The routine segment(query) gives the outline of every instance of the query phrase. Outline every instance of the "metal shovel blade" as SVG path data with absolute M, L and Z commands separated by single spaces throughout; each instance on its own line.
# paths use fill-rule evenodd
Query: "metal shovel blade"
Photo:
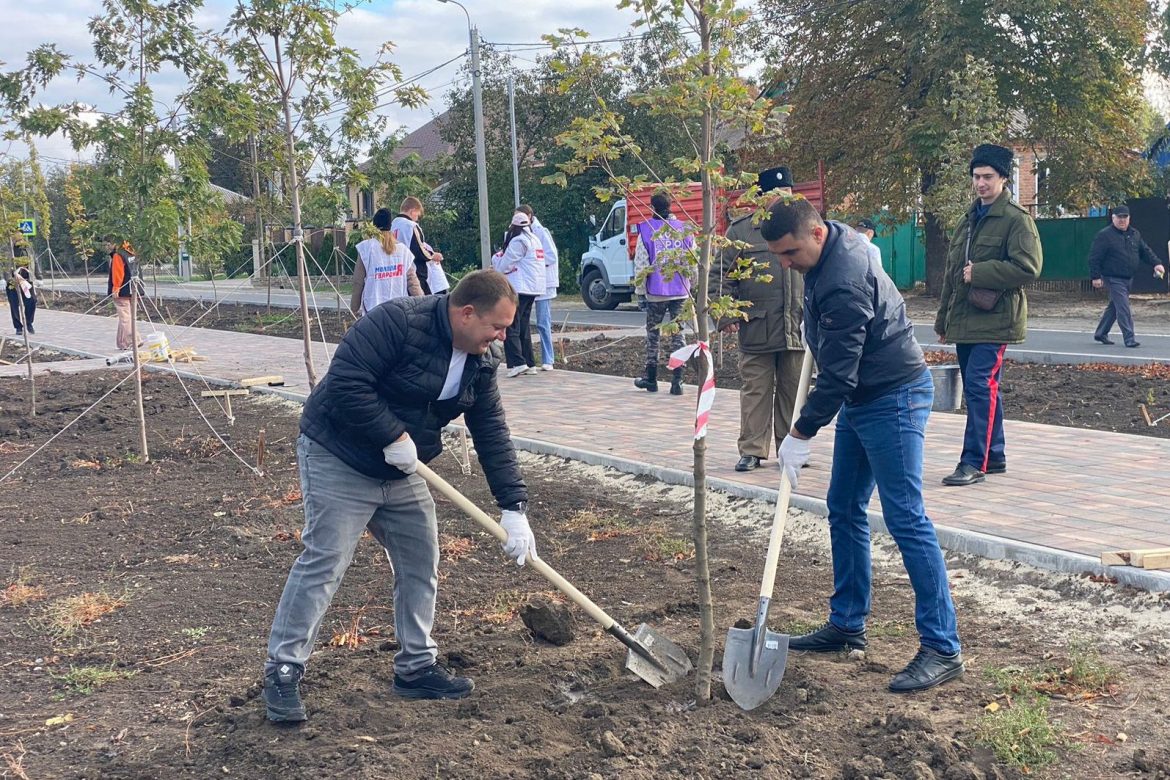
M 656 688 L 673 682 L 686 676 L 693 668 L 691 661 L 683 649 L 648 625 L 644 623 L 638 627 L 632 638 L 638 647 L 630 646 L 627 656 L 626 667 L 636 675 Z
M 753 664 L 753 656 L 757 650 L 757 629 L 742 629 L 732 628 L 728 630 L 723 658 L 723 675 L 725 688 L 734 702 L 744 710 L 752 710 L 764 703 L 777 691 L 785 672 L 790 636 L 765 629 L 759 640 L 758 657 Z

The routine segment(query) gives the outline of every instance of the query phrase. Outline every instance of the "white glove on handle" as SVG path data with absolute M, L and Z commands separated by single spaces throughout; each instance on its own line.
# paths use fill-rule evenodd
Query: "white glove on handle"
M 811 449 L 809 440 L 800 439 L 788 434 L 781 443 L 777 455 L 780 465 L 787 477 L 793 490 L 797 487 L 800 469 L 806 464 L 809 459 Z
M 416 471 L 418 459 L 416 445 L 408 434 L 383 448 L 385 462 L 406 474 L 412 474 Z
M 528 558 L 538 559 L 534 536 L 525 513 L 512 510 L 503 510 L 500 524 L 507 534 L 507 541 L 502 545 L 505 553 L 509 558 L 514 558 L 519 566 L 523 566 Z

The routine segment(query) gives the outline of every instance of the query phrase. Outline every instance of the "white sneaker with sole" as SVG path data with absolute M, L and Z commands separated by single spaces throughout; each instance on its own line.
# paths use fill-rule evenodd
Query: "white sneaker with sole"
M 527 366 L 516 366 L 518 367 L 509 368 L 506 374 L 508 378 L 513 378 L 527 373 Z
M 554 369 L 554 365 L 552 364 L 544 364 L 541 366 L 541 370 L 546 371 L 553 371 Z
M 524 373 L 531 375 L 536 375 L 538 372 L 537 368 L 533 366 L 528 366 Z

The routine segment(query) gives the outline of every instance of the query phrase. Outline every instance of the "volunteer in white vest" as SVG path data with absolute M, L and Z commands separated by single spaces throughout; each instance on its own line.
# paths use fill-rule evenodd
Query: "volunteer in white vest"
M 531 206 L 526 204 L 517 207 L 516 212 L 527 214 L 531 223 L 531 229 L 538 239 L 544 252 L 545 292 L 537 298 L 534 305 L 537 330 L 540 338 L 542 370 L 549 371 L 554 369 L 555 354 L 552 339 L 552 327 L 551 300 L 557 297 L 557 289 L 559 285 L 559 253 L 551 234 L 535 216 Z
M 383 207 L 374 214 L 372 222 L 380 232 L 378 237 L 365 239 L 356 246 L 359 260 L 355 267 L 350 307 L 355 317 L 361 317 L 377 306 L 395 298 L 423 295 L 414 267 L 412 256 L 407 246 L 397 240 L 391 229 L 391 212 Z
M 425 211 L 420 200 L 410 195 L 401 202 L 399 215 L 393 220 L 391 228 L 397 240 L 407 246 L 414 258 L 415 270 L 424 294 L 437 294 L 446 292 L 449 288 L 449 283 L 442 265 L 443 255 L 435 250 L 426 241 L 424 233 L 418 223 Z
M 510 226 L 506 234 L 502 251 L 493 257 L 494 268 L 505 275 L 518 295 L 519 301 L 513 323 L 507 330 L 505 348 L 508 378 L 527 373 L 537 374 L 531 340 L 530 323 L 533 305 L 537 297 L 546 293 L 544 251 L 539 240 L 533 232 L 528 214 L 517 212 L 513 216 Z

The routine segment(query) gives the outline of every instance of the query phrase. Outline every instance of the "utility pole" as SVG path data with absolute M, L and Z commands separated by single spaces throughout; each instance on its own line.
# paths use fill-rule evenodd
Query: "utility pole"
M 511 137 L 512 162 L 513 176 L 514 207 L 519 207 L 521 202 L 520 195 L 518 149 L 515 107 L 515 86 L 513 77 L 509 75 L 508 84 L 508 91 Z
M 254 275 L 260 274 L 269 277 L 269 272 L 264 261 L 264 249 L 265 249 L 263 216 L 261 207 L 258 162 L 258 147 L 256 135 L 254 132 L 249 135 L 252 167 L 253 201 L 255 207 L 256 241 L 259 254 L 258 258 L 259 262 L 254 268 Z
M 473 26 L 469 29 L 473 86 L 474 119 L 476 142 L 477 178 L 481 255 L 481 268 L 491 268 L 491 253 L 487 177 L 481 77 L 479 54 L 479 37 L 477 28 Z

